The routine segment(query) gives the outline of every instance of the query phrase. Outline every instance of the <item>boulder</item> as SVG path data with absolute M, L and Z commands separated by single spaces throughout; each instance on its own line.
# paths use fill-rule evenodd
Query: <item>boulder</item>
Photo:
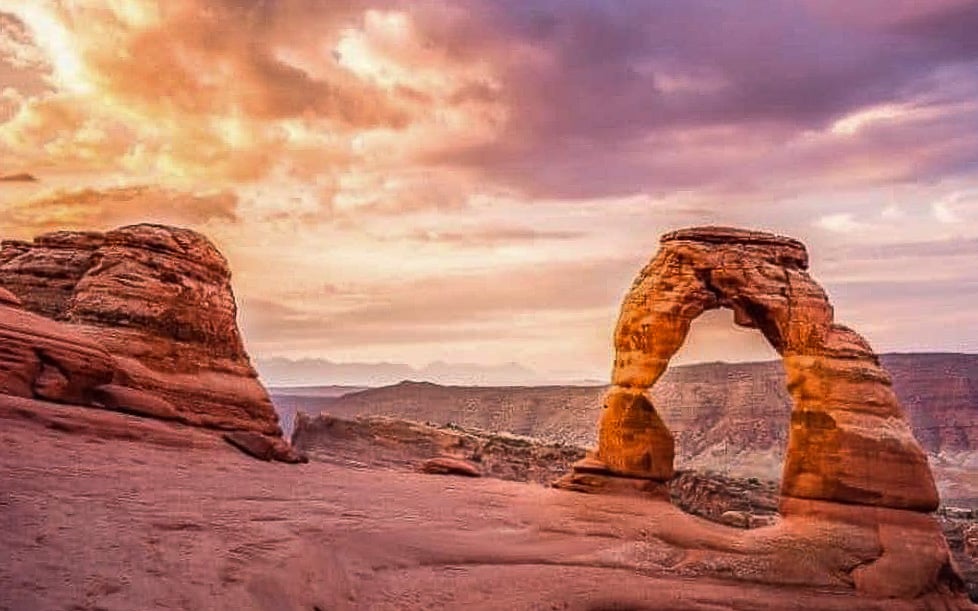
M 739 528 L 748 529 L 751 523 L 751 516 L 747 511 L 727 511 L 720 515 L 718 520 L 720 523 Z
M 150 417 L 162 420 L 173 420 L 186 422 L 186 420 L 170 402 L 157 395 L 140 390 L 114 384 L 107 384 L 93 388 L 92 397 L 95 404 L 110 410 Z

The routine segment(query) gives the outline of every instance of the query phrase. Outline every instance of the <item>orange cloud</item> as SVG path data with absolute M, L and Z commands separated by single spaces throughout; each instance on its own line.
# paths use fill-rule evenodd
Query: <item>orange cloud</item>
M 139 186 L 101 190 L 87 189 L 49 193 L 24 200 L 14 204 L 4 204 L 5 213 L 0 223 L 0 231 L 7 236 L 30 237 L 43 232 L 61 229 L 106 229 L 137 222 L 158 222 L 179 225 L 201 225 L 212 221 L 237 222 L 237 197 L 229 191 L 204 194 L 192 194 L 157 187 Z
M 492 103 L 493 82 L 486 64 L 462 63 L 426 43 L 410 16 L 399 11 L 369 10 L 359 2 L 319 4 L 292 0 L 269 6 L 202 0 L 176 0 L 163 4 L 146 0 L 121 0 L 110 3 L 95 2 L 63 3 L 48 1 L 24 7 L 6 19 L 21 26 L 8 40 L 12 58 L 35 54 L 49 65 L 50 91 L 15 98 L 16 90 L 0 101 L 0 112 L 10 116 L 0 123 L 0 155 L 19 158 L 25 166 L 119 173 L 173 184 L 256 181 L 274 174 L 336 183 L 342 174 L 408 163 L 422 151 L 484 141 L 502 117 Z

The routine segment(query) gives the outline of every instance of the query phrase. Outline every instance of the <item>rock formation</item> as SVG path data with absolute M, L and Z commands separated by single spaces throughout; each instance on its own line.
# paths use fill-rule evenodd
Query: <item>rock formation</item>
M 374 416 L 357 417 L 352 419 L 341 418 L 325 413 L 313 417 L 299 412 L 292 442 L 296 448 L 309 456 L 312 461 L 331 462 L 358 468 L 403 469 L 434 473 L 464 472 L 468 475 L 491 477 L 515 481 L 529 481 L 547 485 L 585 455 L 583 448 L 561 444 L 545 443 L 526 437 L 455 426 L 440 427 L 406 420 Z
M 468 477 L 481 477 L 481 471 L 475 464 L 449 456 L 439 456 L 426 460 L 420 467 L 420 471 L 428 474 L 449 475 L 458 475 Z
M 59 402 L 84 404 L 92 402 L 94 389 L 111 382 L 114 376 L 115 366 L 112 357 L 95 342 L 89 339 L 77 330 L 22 310 L 8 299 L 0 305 L 0 394 Z
M 623 303 L 614 338 L 616 351 L 611 387 L 606 396 L 599 425 L 597 451 L 575 465 L 574 471 L 554 485 L 574 490 L 649 492 L 657 483 L 659 496 L 673 475 L 674 441 L 647 394 L 684 342 L 692 321 L 707 310 L 723 307 L 733 309 L 735 324 L 758 329 L 782 358 L 793 406 L 781 485 L 780 511 L 787 518 L 803 518 L 798 527 L 815 522 L 857 524 L 877 527 L 880 557 L 851 571 L 855 589 L 874 596 L 912 598 L 960 581 L 954 574 L 947 546 L 934 518 L 923 514 L 937 509 L 939 500 L 926 456 L 915 439 L 892 388 L 891 379 L 866 341 L 854 331 L 834 322 L 833 310 L 823 289 L 807 274 L 808 257 L 803 243 L 773 234 L 708 226 L 664 234 L 659 252 L 637 277 Z
M 670 359 L 682 345 L 693 320 L 707 310 L 722 307 L 732 308 L 736 324 L 759 329 L 782 358 L 794 404 L 782 482 L 782 496 L 924 511 L 936 510 L 938 497 L 925 454 L 915 440 L 892 389 L 890 378 L 863 337 L 833 320 L 833 310 L 823 289 L 807 274 L 808 256 L 801 242 L 771 234 L 724 228 L 702 228 L 677 231 L 663 236 L 660 251 L 642 271 L 624 300 L 615 335 L 616 354 L 611 389 L 607 394 L 599 428 L 596 460 L 608 474 L 666 482 L 672 475 L 673 439 L 645 392 L 664 374 Z
M 276 413 L 247 356 L 236 323 L 236 309 L 227 262 L 208 239 L 190 230 L 147 224 L 125 227 L 107 232 L 56 232 L 38 237 L 32 242 L 4 241 L 0 250 L 0 308 L 0 392 L 18 396 L 101 407 L 213 429 L 254 432 L 276 438 L 281 436 Z

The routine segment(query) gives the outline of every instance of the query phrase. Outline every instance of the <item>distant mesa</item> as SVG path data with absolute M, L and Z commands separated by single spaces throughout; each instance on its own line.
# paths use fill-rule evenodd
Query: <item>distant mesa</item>
M 209 429 L 254 432 L 274 440 L 282 437 L 277 415 L 246 354 L 236 322 L 236 308 L 227 261 L 207 238 L 190 230 L 143 223 L 103 233 L 61 231 L 42 235 L 29 242 L 6 240 L 0 246 L 0 339 L 5 349 L 0 356 L 0 393 L 32 399 L 97 407 Z M 282 460 L 293 460 L 282 444 L 273 444 Z
M 14 174 L 4 175 L 0 176 L 0 182 L 28 182 L 26 183 L 38 182 L 38 179 L 34 175 L 27 173 L 18 173 Z

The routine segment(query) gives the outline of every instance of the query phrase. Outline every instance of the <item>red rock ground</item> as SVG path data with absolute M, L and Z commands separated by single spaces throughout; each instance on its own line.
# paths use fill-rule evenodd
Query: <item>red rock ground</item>
M 686 514 L 666 503 L 641 499 L 583 495 L 530 484 L 318 463 L 293 465 L 259 462 L 240 454 L 210 432 L 108 412 L 0 397 L 0 555 L 0 609 L 265 609 L 269 610 L 360 609 L 767 609 L 968 609 L 960 599 L 872 600 L 855 595 L 839 566 L 859 566 L 859 557 L 879 552 L 862 548 L 868 533 L 856 525 L 796 519 L 750 531 L 727 528 Z

